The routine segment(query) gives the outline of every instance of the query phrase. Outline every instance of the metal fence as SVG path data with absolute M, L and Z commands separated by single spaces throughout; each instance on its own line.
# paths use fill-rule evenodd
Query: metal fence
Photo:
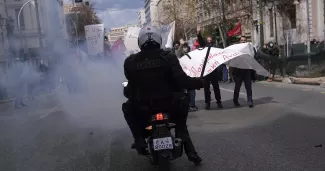
M 275 59 L 278 61 L 272 61 L 278 63 L 277 68 L 278 66 L 276 74 L 280 74 L 280 72 L 281 68 L 283 70 L 285 74 L 292 76 L 303 77 L 320 77 L 325 76 L 325 52 L 324 45 L 323 43 L 320 43 L 316 44 L 311 44 L 311 52 L 308 56 L 306 45 L 304 44 L 293 44 L 288 54 L 286 51 L 286 46 L 280 46 L 280 53 L 282 57 L 278 59 L 274 57 L 264 54 L 261 55 L 261 59 L 264 59 L 264 61 L 268 61 L 271 59 Z M 311 64 L 310 69 L 308 65 L 308 60 L 309 56 L 311 60 Z

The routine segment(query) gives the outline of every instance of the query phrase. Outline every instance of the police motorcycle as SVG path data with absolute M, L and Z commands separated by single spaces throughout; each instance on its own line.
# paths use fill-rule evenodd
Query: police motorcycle
M 183 152 L 183 141 L 179 138 L 175 138 L 174 134 L 170 131 L 177 125 L 175 123 L 171 123 L 169 117 L 168 113 L 152 113 L 149 124 L 145 129 L 147 137 L 146 138 L 148 156 L 150 160 L 151 164 L 157 167 L 159 171 L 170 171 L 170 161 L 174 160 L 182 156 Z M 122 85 L 124 88 L 124 92 L 127 87 L 128 82 L 123 82 Z M 131 149 L 135 149 L 134 145 Z

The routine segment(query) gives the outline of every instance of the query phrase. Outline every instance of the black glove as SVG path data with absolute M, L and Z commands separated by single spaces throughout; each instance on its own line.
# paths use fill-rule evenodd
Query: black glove
M 197 90 L 201 90 L 199 89 L 205 87 L 206 83 L 207 82 L 203 79 L 200 79 L 201 83 L 201 85 L 198 89 L 197 87 Z

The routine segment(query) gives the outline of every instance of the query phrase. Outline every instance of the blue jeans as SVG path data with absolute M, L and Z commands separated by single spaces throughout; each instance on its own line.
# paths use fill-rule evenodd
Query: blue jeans
M 194 107 L 195 106 L 195 102 L 196 92 L 195 90 L 188 90 L 189 101 L 189 105 L 190 107 Z
M 222 70 L 223 74 L 223 81 L 228 81 L 228 70 L 226 66 L 224 66 Z

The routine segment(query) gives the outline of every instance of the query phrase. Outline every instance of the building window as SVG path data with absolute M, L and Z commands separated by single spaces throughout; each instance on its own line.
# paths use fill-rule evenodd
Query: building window
M 291 8 L 293 9 L 289 10 L 289 14 L 291 25 L 291 29 L 293 29 L 297 28 L 296 22 L 297 20 L 296 16 L 296 12 L 295 8 Z
M 20 17 L 20 29 L 23 30 L 25 29 L 25 25 L 24 16 L 23 12 L 21 12 Z M 15 12 L 17 24 L 18 29 L 19 29 L 18 20 L 18 16 L 20 9 L 15 9 Z
M 270 28 L 269 26 L 270 32 L 270 37 L 274 37 L 274 17 L 273 10 L 271 9 L 269 9 L 269 14 Z

